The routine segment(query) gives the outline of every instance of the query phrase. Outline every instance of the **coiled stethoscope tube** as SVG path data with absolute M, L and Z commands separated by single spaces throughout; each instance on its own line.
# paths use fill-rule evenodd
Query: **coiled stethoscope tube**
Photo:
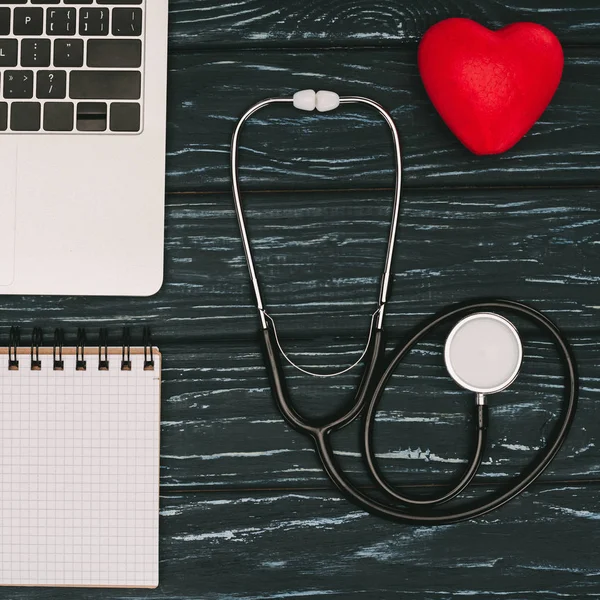
M 261 323 L 261 340 L 272 391 L 277 407 L 289 425 L 312 438 L 319 458 L 329 478 L 350 501 L 372 514 L 398 522 L 427 525 L 450 524 L 481 516 L 501 506 L 521 493 L 541 475 L 559 451 L 567 436 L 575 415 L 578 395 L 578 380 L 575 361 L 565 337 L 555 324 L 540 312 L 519 302 L 500 299 L 476 301 L 447 308 L 422 326 L 386 360 L 383 320 L 389 289 L 396 231 L 399 215 L 401 188 L 401 151 L 398 131 L 390 114 L 375 101 L 360 97 L 342 97 L 332 103 L 328 102 L 328 110 L 340 104 L 363 104 L 376 109 L 389 125 L 394 143 L 396 163 L 396 183 L 385 267 L 382 275 L 378 308 L 373 315 L 366 347 L 358 362 L 364 359 L 364 370 L 351 407 L 333 418 L 322 420 L 307 419 L 298 413 L 290 399 L 283 371 L 281 356 L 305 373 L 314 374 L 294 364 L 281 347 L 273 318 L 265 310 L 244 217 L 237 170 L 240 132 L 245 122 L 257 111 L 272 104 L 287 103 L 305 109 L 307 96 L 309 109 L 318 107 L 319 94 L 326 94 L 329 102 L 334 94 L 327 92 L 316 93 L 316 104 L 311 106 L 311 91 L 302 91 L 293 98 L 273 98 L 262 101 L 250 108 L 238 122 L 232 139 L 231 162 L 234 202 L 242 241 Z M 563 410 L 553 436 L 531 466 L 509 486 L 487 499 L 472 502 L 465 507 L 445 508 L 445 504 L 459 495 L 473 480 L 481 463 L 486 441 L 488 408 L 483 394 L 477 394 L 474 414 L 475 446 L 467 467 L 460 479 L 450 490 L 434 498 L 413 498 L 397 490 L 386 478 L 378 464 L 373 445 L 375 417 L 380 400 L 392 375 L 413 347 L 439 326 L 446 325 L 477 313 L 497 310 L 511 312 L 528 319 L 549 333 L 563 361 L 565 369 L 565 394 Z M 392 504 L 372 498 L 351 482 L 340 467 L 331 447 L 330 434 L 347 426 L 361 415 L 363 419 L 362 438 L 365 466 L 376 487 Z M 300 93 L 302 102 L 297 101 Z

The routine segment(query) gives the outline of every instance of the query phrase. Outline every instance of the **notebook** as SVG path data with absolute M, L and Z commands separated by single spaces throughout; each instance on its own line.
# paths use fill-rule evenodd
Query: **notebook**
M 89 587 L 157 587 L 158 581 L 159 442 L 161 354 L 153 347 L 85 348 L 81 342 L 74 348 L 63 348 L 60 335 L 54 348 L 39 348 L 35 332 L 32 347 L 18 348 L 12 335 L 9 347 L 0 349 L 0 585 L 80 586 Z

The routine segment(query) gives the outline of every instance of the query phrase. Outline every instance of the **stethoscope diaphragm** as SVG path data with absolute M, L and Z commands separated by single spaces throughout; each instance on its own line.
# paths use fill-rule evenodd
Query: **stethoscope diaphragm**
M 523 355 L 522 344 L 517 329 L 508 319 L 495 313 L 487 312 L 478 312 L 465 317 L 454 326 L 446 341 L 444 355 L 446 367 L 450 375 L 459 386 L 482 396 L 496 393 L 506 389 L 515 381 L 521 366 Z

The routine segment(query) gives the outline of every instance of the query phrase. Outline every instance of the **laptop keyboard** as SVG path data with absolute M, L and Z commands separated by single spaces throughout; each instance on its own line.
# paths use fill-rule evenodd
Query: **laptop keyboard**
M 142 129 L 144 46 L 144 10 L 146 0 L 0 0 L 0 133 L 137 133 Z

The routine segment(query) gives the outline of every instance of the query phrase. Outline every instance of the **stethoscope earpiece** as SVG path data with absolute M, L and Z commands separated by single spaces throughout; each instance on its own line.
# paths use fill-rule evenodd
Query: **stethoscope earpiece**
M 478 312 L 462 319 L 453 328 L 446 341 L 444 355 L 446 367 L 451 377 L 459 386 L 476 394 L 478 403 L 484 403 L 485 396 L 505 390 L 514 382 L 518 375 L 521 366 L 523 354 L 522 344 L 516 327 L 507 319 L 495 313 L 487 312 Z
M 293 106 L 298 109 L 309 112 L 316 110 L 320 112 L 328 112 L 337 109 L 340 104 L 340 98 L 338 94 L 334 92 L 323 90 L 316 92 L 310 89 L 297 91 L 293 97 Z

